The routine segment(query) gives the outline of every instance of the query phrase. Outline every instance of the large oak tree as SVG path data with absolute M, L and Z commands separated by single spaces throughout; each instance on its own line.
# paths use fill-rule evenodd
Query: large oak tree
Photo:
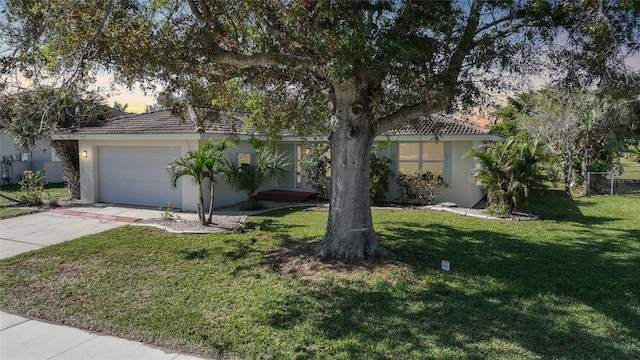
M 374 233 L 369 202 L 369 159 L 374 137 L 415 118 L 474 104 L 483 94 L 508 85 L 514 77 L 544 71 L 568 81 L 586 84 L 621 80 L 620 59 L 638 50 L 640 3 L 625 1 L 506 1 L 414 1 L 406 0 L 330 1 L 308 0 L 158 0 L 147 2 L 131 0 L 7 0 L 9 7 L 2 29 L 11 48 L 19 49 L 3 59 L 3 63 L 18 66 L 34 77 L 44 68 L 68 76 L 64 79 L 85 79 L 100 70 L 111 72 L 122 82 L 162 83 L 168 91 L 182 89 L 217 108 L 245 110 L 266 134 L 277 134 L 278 129 L 289 128 L 304 134 L 316 129 L 329 132 L 332 155 L 332 192 L 326 234 L 316 251 L 319 257 L 357 258 L 372 257 L 385 252 Z

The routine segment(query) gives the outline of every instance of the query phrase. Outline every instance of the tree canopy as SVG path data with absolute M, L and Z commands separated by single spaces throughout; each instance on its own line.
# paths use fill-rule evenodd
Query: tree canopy
M 183 91 L 199 103 L 205 102 L 216 110 L 245 110 L 258 128 L 267 134 L 277 134 L 277 129 L 290 128 L 301 134 L 322 130 L 330 134 L 332 154 L 332 194 L 327 233 L 316 254 L 355 259 L 382 253 L 373 230 L 368 197 L 368 165 L 373 138 L 412 119 L 442 111 L 472 106 L 487 93 L 510 86 L 513 80 L 543 71 L 542 63 L 549 77 L 575 84 L 625 84 L 623 57 L 639 51 L 640 3 L 620 0 L 570 2 L 545 0 L 517 1 L 412 1 L 230 0 L 156 0 L 147 2 L 130 0 L 7 0 L 8 9 L 1 25 L 3 40 L 11 51 L 2 55 L 3 72 L 12 67 L 33 78 L 46 74 L 64 74 L 64 82 L 89 79 L 102 70 L 113 74 L 123 83 L 163 84 L 166 91 Z

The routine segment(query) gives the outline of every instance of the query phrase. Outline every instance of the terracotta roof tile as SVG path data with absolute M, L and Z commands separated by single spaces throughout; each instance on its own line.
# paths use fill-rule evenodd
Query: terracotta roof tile
M 482 135 L 493 134 L 490 130 L 479 125 L 469 120 L 457 118 L 451 116 L 438 114 L 434 114 L 427 117 L 422 117 L 418 119 L 406 122 L 401 127 L 389 131 L 383 135 L 390 136 L 401 136 L 454 135 Z
M 183 121 L 169 109 L 156 111 L 142 114 L 136 114 L 121 116 L 109 119 L 98 125 L 89 127 L 82 127 L 66 130 L 66 134 L 85 136 L 90 135 L 168 135 L 193 134 L 199 131 L 195 122 L 187 115 Z M 388 131 L 384 136 L 396 136 L 459 135 L 483 135 L 492 134 L 491 131 L 467 120 L 437 114 L 407 122 L 397 129 Z M 208 121 L 203 129 L 205 133 L 225 135 L 231 134 L 242 135 L 249 135 L 256 134 L 255 128 L 245 125 L 243 114 L 239 113 L 226 112 L 220 114 L 220 118 L 214 122 Z M 293 130 L 284 130 L 280 132 L 282 136 L 296 136 Z

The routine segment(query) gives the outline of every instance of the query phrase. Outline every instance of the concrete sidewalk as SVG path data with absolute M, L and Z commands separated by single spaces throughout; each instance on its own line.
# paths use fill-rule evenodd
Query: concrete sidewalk
M 137 342 L 109 336 L 98 335 L 70 327 L 52 324 L 0 311 L 0 360 L 47 359 L 65 360 L 104 359 L 149 359 L 168 360 L 172 359 L 183 360 L 200 358 L 168 352 Z M 85 206 L 61 209 L 0 220 L 0 258 L 7 258 L 22 253 L 74 239 L 81 236 L 97 233 L 117 227 L 126 225 L 137 219 L 145 219 L 159 217 L 159 210 L 101 205 L 93 206 Z
M 168 352 L 137 342 L 109 336 L 96 335 L 77 329 L 29 319 L 0 311 L 0 360 L 43 360 L 47 359 L 64 360 L 83 360 L 90 359 L 100 360 L 123 359 L 159 360 L 195 360 L 200 358 Z

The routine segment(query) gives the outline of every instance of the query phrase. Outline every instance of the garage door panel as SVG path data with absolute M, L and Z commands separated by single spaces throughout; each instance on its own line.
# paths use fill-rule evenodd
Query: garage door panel
M 181 207 L 181 188 L 179 183 L 176 189 L 171 188 L 166 168 L 168 163 L 180 156 L 180 148 L 176 147 L 98 147 L 99 163 L 98 167 L 99 171 L 100 201 L 105 202 L 123 204 L 153 206 L 165 206 L 170 200 L 176 208 Z

